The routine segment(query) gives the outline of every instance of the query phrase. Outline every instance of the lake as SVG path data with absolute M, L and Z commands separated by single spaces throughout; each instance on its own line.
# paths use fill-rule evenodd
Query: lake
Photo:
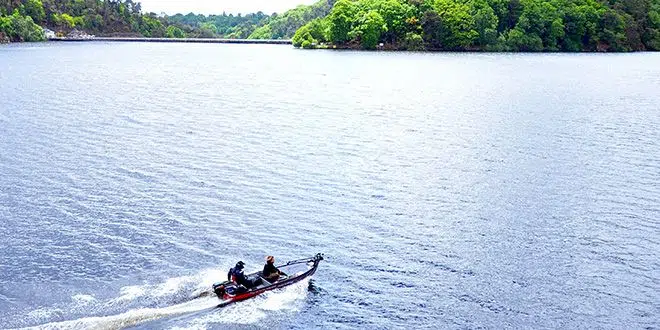
M 257 45 L 122 43 L 87 42 L 3 45 L 0 55 L 0 328 L 161 328 L 172 329 L 315 328 L 426 329 L 449 328 L 656 328 L 660 323 L 660 53 L 604 54 L 525 54 L 304 51 L 287 46 Z M 275 255 L 278 263 L 323 252 L 327 255 L 312 280 L 219 310 L 217 297 L 198 297 L 240 260 L 246 262 L 246 272 L 261 269 L 266 255 Z

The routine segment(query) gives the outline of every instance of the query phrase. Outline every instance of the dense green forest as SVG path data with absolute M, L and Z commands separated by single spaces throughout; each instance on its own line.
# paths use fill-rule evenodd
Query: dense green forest
M 179 14 L 171 16 L 165 16 L 162 19 L 165 24 L 172 25 L 182 29 L 187 37 L 218 38 L 216 37 L 229 38 L 235 38 L 244 39 L 251 35 L 256 28 L 264 24 L 270 16 L 258 11 L 257 13 L 249 14 L 242 16 L 241 14 L 235 15 L 223 13 L 222 15 L 198 15 L 191 13 L 185 15 Z
M 179 14 L 164 18 L 168 24 L 174 24 L 183 29 L 190 35 L 195 36 L 258 39 L 291 39 L 299 28 L 314 19 L 321 18 L 327 16 L 333 7 L 335 0 L 321 0 L 311 5 L 302 5 L 281 14 L 274 13 L 269 15 L 260 12 L 243 16 L 221 15 L 196 15 L 191 13 L 186 15 Z
M 44 38 L 39 26 L 48 27 L 54 30 L 67 32 L 74 28 L 81 29 L 91 33 L 110 33 L 139 34 L 143 32 L 151 33 L 159 29 L 165 31 L 161 21 L 151 16 L 141 14 L 141 4 L 129 0 L 123 1 L 71 0 L 67 1 L 53 0 L 0 0 L 0 34 L 13 41 L 32 41 Z M 40 33 L 40 37 L 34 37 Z
M 181 38 L 185 37 L 196 38 L 237 38 L 290 39 L 298 29 L 312 19 L 327 16 L 335 0 L 325 0 L 310 6 L 300 6 L 280 15 L 276 14 L 268 15 L 261 12 L 244 15 L 235 15 L 229 14 L 213 15 L 179 14 L 171 16 L 157 15 L 153 13 L 143 13 L 140 3 L 129 0 L 0 0 L 0 41 L 7 39 L 14 41 L 38 41 L 44 38 L 40 27 L 47 27 L 55 31 L 65 34 L 73 29 L 79 29 L 91 34 L 103 36 L 135 36 Z
M 265 20 L 264 24 L 257 28 L 249 37 L 251 39 L 288 39 L 292 38 L 296 31 L 305 24 L 315 19 L 324 17 L 328 15 L 333 7 L 335 0 L 321 0 L 310 6 L 301 5 L 280 15 L 274 14 Z
M 0 0 L 0 41 L 39 41 L 45 39 L 41 27 L 46 27 L 63 34 L 75 28 L 100 36 L 135 36 L 181 38 L 218 38 L 283 39 L 293 38 L 294 46 L 306 48 L 343 48 L 423 50 L 548 51 L 617 51 L 660 50 L 660 0 L 321 0 L 311 6 L 300 6 L 282 14 L 212 15 L 179 14 L 171 16 L 143 13 L 140 3 L 129 0 Z
M 153 13 L 143 13 L 140 3 L 128 0 L 0 0 L 0 40 L 23 41 L 38 41 L 44 39 L 41 27 L 46 27 L 65 34 L 73 29 L 79 29 L 91 34 L 110 36 L 134 36 L 179 38 L 186 37 L 201 37 L 246 38 L 258 27 L 264 24 L 269 16 L 262 13 L 250 14 L 244 16 L 228 14 L 206 16 L 193 14 L 168 16 L 160 16 Z
M 312 48 L 324 47 L 373 49 L 381 47 L 388 49 L 423 50 L 539 51 L 615 51 L 660 50 L 660 0 L 430 0 L 338 0 L 327 16 L 312 20 L 298 30 L 293 38 L 295 47 Z

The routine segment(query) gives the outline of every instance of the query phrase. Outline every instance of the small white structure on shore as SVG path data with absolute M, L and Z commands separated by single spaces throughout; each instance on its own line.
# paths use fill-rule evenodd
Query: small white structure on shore
M 56 33 L 53 31 L 47 28 L 43 28 L 44 36 L 45 34 L 46 39 L 52 39 L 56 37 Z

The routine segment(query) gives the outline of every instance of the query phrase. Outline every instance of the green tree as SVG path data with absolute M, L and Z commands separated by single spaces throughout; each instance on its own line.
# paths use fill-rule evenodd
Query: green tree
M 648 15 L 649 27 L 647 32 L 647 36 L 646 47 L 651 50 L 660 51 L 660 0 L 651 0 L 650 7 L 648 11 Z
M 620 14 L 613 10 L 608 9 L 603 13 L 599 28 L 599 36 L 598 38 L 600 42 L 599 47 L 602 50 L 629 51 L 630 47 L 627 42 L 624 31 L 625 31 L 625 20 Z
M 477 44 L 483 47 L 484 46 L 492 45 L 496 44 L 498 35 L 497 29 L 499 20 L 494 11 L 486 1 L 482 0 L 476 0 L 471 2 L 471 14 L 474 18 L 475 28 L 479 35 L 477 40 Z
M 141 23 L 139 28 L 141 34 L 147 37 L 157 37 L 155 38 L 165 37 L 166 33 L 166 30 L 162 22 L 155 17 L 147 15 L 142 17 Z
M 644 50 L 649 41 L 651 29 L 650 14 L 653 11 L 653 4 L 659 2 L 656 0 L 618 0 L 613 3 L 614 8 L 631 16 L 623 18 L 626 23 L 626 31 L 625 33 L 630 44 L 636 50 Z
M 293 46 L 298 48 L 302 47 L 303 43 L 307 41 L 308 41 L 308 45 L 312 45 L 312 44 L 317 41 L 311 36 L 311 30 L 309 26 L 310 25 L 304 25 L 304 26 L 298 29 L 294 35 L 292 39 L 292 42 Z
M 558 39 L 564 35 L 557 30 L 563 25 L 558 9 L 554 5 L 547 1 L 543 0 L 522 0 L 523 10 L 516 26 L 525 35 L 524 39 L 532 43 L 525 46 L 527 48 L 534 48 L 526 50 L 538 51 L 535 49 L 537 37 L 542 40 L 542 49 L 555 51 L 558 50 Z
M 356 11 L 357 9 L 354 3 L 349 0 L 339 0 L 334 5 L 328 18 L 330 31 L 330 41 L 336 44 L 341 44 L 347 42 L 349 39 L 349 34 L 352 30 L 352 25 L 355 20 Z
M 248 38 L 249 39 L 273 39 L 273 33 L 271 25 L 267 24 L 256 29 L 252 33 Z
M 501 33 L 509 29 L 510 29 L 509 24 L 509 8 L 511 4 L 510 0 L 486 0 L 489 6 L 493 11 L 497 18 L 498 24 L 496 29 L 498 33 Z M 520 6 L 519 2 L 516 3 Z M 517 16 L 515 19 L 517 20 Z
M 0 32 L 10 39 L 12 41 L 25 41 L 29 42 L 34 41 L 43 41 L 46 39 L 42 28 L 36 24 L 35 24 L 30 16 L 22 16 L 17 9 L 11 16 L 5 17 L 0 17 Z
M 387 27 L 387 31 L 385 34 L 385 39 L 389 42 L 395 42 L 398 37 L 403 37 L 408 30 L 409 26 L 408 21 L 414 15 L 414 8 L 410 5 L 399 0 L 360 0 L 359 5 L 366 12 L 373 10 L 377 11 L 381 15 L 385 22 Z
M 424 43 L 422 36 L 416 33 L 412 32 L 408 32 L 405 37 L 404 40 L 403 49 L 411 51 L 420 51 L 425 50 Z
M 265 20 L 264 25 L 257 27 L 249 37 L 251 39 L 276 39 L 291 38 L 299 28 L 311 21 L 318 18 L 323 18 L 327 16 L 333 7 L 335 0 L 320 0 L 310 6 L 301 5 L 280 15 L 274 14 Z
M 43 22 L 46 16 L 43 4 L 41 0 L 27 0 L 24 5 L 25 11 L 25 15 L 30 16 L 34 21 L 39 22 Z
M 538 35 L 534 34 L 525 35 L 525 32 L 518 28 L 509 31 L 507 35 L 507 44 L 510 50 L 518 51 L 533 52 L 543 51 L 543 43 L 541 39 Z
M 553 48 L 552 50 L 556 50 L 555 47 L 559 47 L 565 35 L 565 27 L 562 18 L 555 18 L 552 22 L 550 26 L 549 40 L 550 40 L 549 44 L 551 44 Z
M 565 35 L 563 49 L 569 51 L 595 50 L 598 40 L 597 33 L 597 29 L 600 19 L 600 5 L 595 2 L 590 3 L 576 6 L 569 6 L 564 8 L 565 16 L 564 14 Z
M 440 17 L 437 12 L 433 10 L 429 10 L 424 13 L 421 20 L 422 36 L 429 49 L 441 49 L 443 40 L 445 36 L 448 32 L 443 25 Z
M 73 17 L 74 26 L 79 27 L 83 27 L 85 24 L 84 17 L 82 16 L 75 16 L 77 17 Z
M 208 22 L 203 22 L 205 23 L 200 24 L 198 35 L 202 38 L 214 38 L 217 34 L 218 31 L 216 26 L 212 23 Z
M 299 29 L 294 36 L 292 40 L 294 47 L 301 47 L 305 41 L 308 41 L 308 46 L 303 48 L 311 48 L 316 46 L 323 42 L 327 42 L 329 38 L 328 37 L 328 24 L 326 20 L 322 19 L 316 19 L 311 21 Z
M 185 32 L 181 29 L 178 27 L 174 26 L 170 26 L 167 28 L 166 37 L 169 38 L 185 38 L 186 36 Z
M 7 17 L 0 14 L 0 43 L 7 42 L 11 41 L 11 35 L 13 34 L 13 30 L 12 26 L 11 17 Z
M 362 48 L 365 49 L 375 49 L 379 42 L 382 34 L 387 31 L 387 26 L 383 17 L 375 10 L 371 10 L 362 16 L 355 27 L 350 34 L 353 39 L 359 40 Z
M 437 11 L 441 24 L 442 34 L 441 32 L 442 40 L 441 42 L 444 49 L 464 49 L 470 46 L 475 42 L 479 35 L 475 28 L 475 22 L 474 17 L 470 15 L 470 7 L 464 3 L 459 3 L 452 0 L 437 0 L 435 3 L 435 10 Z
M 68 28 L 72 28 L 76 26 L 76 23 L 74 19 L 71 15 L 65 13 L 60 15 L 59 16 L 59 20 L 64 27 Z
M 99 14 L 94 14 L 90 13 L 84 16 L 84 20 L 83 25 L 86 29 L 93 31 L 99 31 L 103 29 L 104 25 L 103 17 Z
M 520 0 L 509 0 L 506 6 L 506 17 L 505 17 L 499 21 L 503 23 L 503 26 L 501 23 L 499 30 L 501 33 L 508 30 L 512 29 L 516 26 L 521 15 L 523 10 L 523 6 Z

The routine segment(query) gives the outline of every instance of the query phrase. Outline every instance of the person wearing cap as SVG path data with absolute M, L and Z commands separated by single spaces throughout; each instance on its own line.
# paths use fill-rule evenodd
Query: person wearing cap
M 275 258 L 272 256 L 268 256 L 266 259 L 266 263 L 263 270 L 262 275 L 265 279 L 272 283 L 273 282 L 277 281 L 281 275 L 286 275 L 277 268 L 274 266 Z

